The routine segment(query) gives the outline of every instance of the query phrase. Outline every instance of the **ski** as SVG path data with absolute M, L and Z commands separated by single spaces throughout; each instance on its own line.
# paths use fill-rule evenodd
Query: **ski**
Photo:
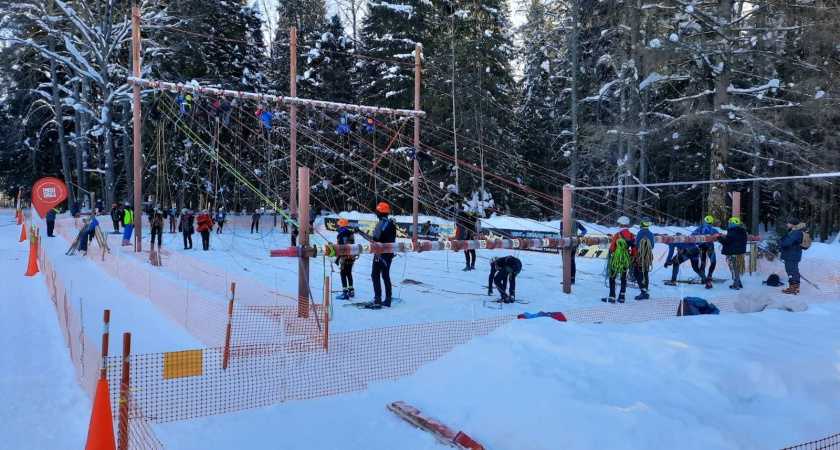
M 450 447 L 463 450 L 484 450 L 483 446 L 461 431 L 456 433 L 444 424 L 437 420 L 425 414 L 421 411 L 401 401 L 397 401 L 386 405 L 389 410 L 408 422 L 427 432 L 437 439 L 441 443 Z

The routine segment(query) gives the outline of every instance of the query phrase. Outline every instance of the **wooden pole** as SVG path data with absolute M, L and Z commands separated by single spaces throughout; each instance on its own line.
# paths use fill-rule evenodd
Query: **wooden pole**
M 297 110 L 297 106 L 293 103 L 290 107 L 290 202 L 289 200 L 290 213 L 297 210 L 297 158 L 297 132 L 296 128 Z M 290 49 L 291 55 L 290 64 L 291 68 L 290 95 L 293 99 L 297 97 L 296 80 L 297 65 L 296 56 L 296 27 L 292 26 L 290 32 Z
M 732 193 L 732 217 L 740 217 L 740 207 L 741 203 L 740 192 L 736 191 Z M 729 221 L 724 218 L 722 226 L 726 226 L 725 224 Z
M 123 346 L 122 377 L 121 376 L 120 390 L 118 424 L 118 450 L 128 450 L 129 438 L 129 395 L 130 391 L 129 384 L 130 380 L 129 376 L 130 372 L 130 355 L 131 333 L 124 333 Z
M 571 239 L 572 235 L 571 222 L 571 214 L 572 204 L 571 200 L 572 186 L 566 184 L 563 188 L 563 201 L 562 205 L 563 211 L 563 237 Z M 566 295 L 571 293 L 571 269 L 572 247 L 563 247 L 563 291 Z
M 309 246 L 309 211 L 310 173 L 308 167 L 300 167 L 298 180 L 300 185 L 298 190 L 299 200 L 298 204 L 299 210 L 298 218 L 299 230 L 298 246 Z M 307 319 L 310 300 L 309 293 L 309 281 L 308 279 L 310 262 L 308 255 L 300 255 L 299 262 L 298 299 L 298 317 Z
M 104 310 L 104 316 L 103 320 L 104 324 L 104 329 L 102 337 L 101 354 L 100 375 L 100 379 L 107 379 L 107 358 L 109 350 L 109 330 L 110 314 L 110 310 Z
M 418 236 L 418 220 L 419 208 L 418 204 L 419 190 L 419 163 L 418 158 L 419 154 L 420 118 L 417 116 L 414 117 L 414 145 L 413 178 L 413 225 L 412 238 L 413 242 L 417 242 Z M 420 45 L 415 45 L 415 110 L 419 110 L 420 106 L 420 59 L 421 49 Z
M 228 365 L 230 352 L 231 331 L 232 325 L 232 319 L 234 306 L 235 292 L 235 283 L 231 283 L 231 296 L 229 301 L 228 320 L 226 329 L 225 344 L 223 356 L 223 362 L 222 366 L 223 370 L 226 370 Z
M 142 201 L 141 196 L 142 174 L 142 160 L 141 156 L 142 150 L 141 89 L 136 83 L 133 87 L 133 181 L 133 199 L 135 246 L 135 252 L 142 252 Z M 132 72 L 134 76 L 139 78 L 141 74 L 140 17 L 140 8 L 135 6 L 132 10 Z

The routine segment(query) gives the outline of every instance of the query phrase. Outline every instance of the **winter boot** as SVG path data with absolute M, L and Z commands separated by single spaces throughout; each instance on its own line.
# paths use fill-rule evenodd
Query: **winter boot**
M 604 297 L 606 298 L 602 298 L 601 301 L 604 302 L 615 303 L 616 299 L 613 297 Z
M 781 292 L 785 294 L 791 294 L 795 295 L 799 293 L 800 291 L 800 282 L 795 282 L 791 281 L 788 288 L 782 290 Z
M 473 262 L 470 266 L 470 270 L 475 270 L 475 262 Z
M 620 293 L 618 299 L 617 299 L 619 303 L 625 303 L 625 295 L 624 293 Z
M 382 306 L 390 308 L 391 306 L 392 299 L 389 296 L 387 299 L 386 297 L 383 303 L 382 301 Z
M 646 300 L 650 298 L 650 297 L 647 291 L 643 291 L 642 293 L 634 297 L 635 300 Z
M 663 284 L 667 286 L 676 286 L 677 284 L 678 283 L 674 280 L 667 280 L 669 281 L 665 281 Z
M 345 289 L 341 294 L 334 298 L 337 300 L 349 300 L 350 297 L 349 292 L 349 291 Z
M 350 299 L 355 297 L 355 291 L 353 287 L 351 285 L 349 288 L 348 286 L 348 291 Z
M 729 286 L 730 289 L 735 290 L 739 290 L 743 287 L 741 286 L 733 283 L 733 284 Z
M 705 286 L 706 289 L 712 289 L 713 287 L 713 285 L 711 281 L 706 281 Z

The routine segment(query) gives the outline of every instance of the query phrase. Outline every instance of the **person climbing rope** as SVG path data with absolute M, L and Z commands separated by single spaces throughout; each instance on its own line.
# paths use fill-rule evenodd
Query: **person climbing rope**
M 668 286 L 676 286 L 679 267 L 684 261 L 690 261 L 692 269 L 700 278 L 701 282 L 705 285 L 706 289 L 712 289 L 713 285 L 710 279 L 706 277 L 704 271 L 700 269 L 699 262 L 699 256 L 700 252 L 697 245 L 693 243 L 670 243 L 669 250 L 664 267 L 673 265 L 671 281 L 665 281 L 664 284 Z M 683 236 L 678 231 L 677 236 Z
M 746 248 L 749 237 L 747 232 L 741 225 L 741 219 L 738 217 L 732 217 L 729 221 L 729 226 L 726 236 L 716 235 L 716 241 L 722 244 L 722 248 L 721 253 L 726 256 L 727 263 L 732 276 L 733 282 L 729 287 L 734 290 L 739 290 L 743 288 L 740 277 L 740 271 L 737 264 L 738 255 L 746 254 Z
M 256 117 L 262 121 L 267 131 L 271 131 L 271 121 L 274 116 L 274 114 L 268 111 L 264 111 L 259 107 L 255 114 Z
M 203 250 L 205 251 L 209 250 L 209 243 L 210 235 L 212 231 L 214 223 L 212 218 L 208 210 L 204 209 L 197 219 L 197 228 L 200 235 L 201 233 Z
M 630 222 L 629 218 L 625 216 L 620 216 L 617 222 L 621 230 L 614 235 L 611 243 L 607 260 L 608 264 L 609 287 L 610 291 L 609 296 L 601 299 L 604 302 L 615 303 L 617 299 L 619 303 L 624 303 L 627 283 L 627 273 L 636 256 L 636 252 L 635 235 L 629 231 Z M 620 277 L 620 289 L 618 297 L 616 299 L 616 278 Z
M 700 255 L 700 270 L 705 271 L 706 263 L 706 259 L 708 258 L 710 265 L 709 264 L 708 278 L 711 279 L 716 266 L 716 254 L 713 243 L 705 242 L 697 244 Z M 703 224 L 692 232 L 691 235 L 700 235 L 711 236 L 720 233 L 717 229 L 712 226 L 715 220 L 713 216 L 708 215 L 704 217 Z
M 571 223 L 571 228 L 572 236 L 585 236 L 587 233 L 587 229 L 576 219 L 572 218 Z M 576 265 L 575 258 L 577 251 L 578 247 L 573 245 L 571 255 L 571 284 L 575 284 L 576 272 Z M 559 225 L 559 233 L 561 238 L 564 237 L 563 231 L 564 227 L 562 219 Z
M 349 135 L 351 130 L 346 118 L 342 117 L 336 131 L 339 136 L 339 141 L 341 148 L 345 149 L 349 149 Z
M 516 301 L 515 297 L 516 285 L 516 276 L 522 271 L 522 261 L 513 256 L 505 256 L 503 257 L 493 257 L 490 261 L 490 272 L 488 280 L 488 295 L 493 295 L 494 285 L 500 294 L 500 301 L 503 303 L 512 303 Z M 509 284 L 509 293 L 504 292 Z
M 126 203 L 124 207 L 123 223 L 124 229 L 124 233 L 122 242 L 122 246 L 131 246 L 131 237 L 133 232 L 134 226 L 134 213 L 133 208 L 130 204 Z
M 369 309 L 380 309 L 383 307 L 391 307 L 392 297 L 392 285 L 390 277 L 390 270 L 392 261 L 394 257 L 394 253 L 390 252 L 383 252 L 374 256 L 371 274 L 374 292 L 374 301 L 364 306 Z M 373 236 L 370 236 L 360 230 L 357 232 L 362 236 L 371 242 L 375 242 L 385 244 L 391 244 L 395 242 L 397 233 L 395 220 L 389 218 L 390 208 L 387 203 L 381 202 L 376 207 L 376 215 L 379 220 L 375 227 Z M 385 289 L 385 297 L 383 301 L 382 297 L 382 286 L 383 282 Z
M 634 272 L 634 276 L 641 292 L 638 296 L 634 297 L 635 300 L 645 300 L 650 298 L 649 293 L 649 274 L 651 270 L 653 262 L 653 254 L 652 250 L 655 245 L 655 241 L 654 236 L 649 229 L 652 221 L 646 217 L 640 221 L 640 230 L 637 234 L 636 238 L 637 256 L 633 266 Z
M 149 215 L 151 239 L 150 251 L 154 251 L 155 238 L 157 237 L 158 251 L 160 251 L 162 244 L 162 238 L 164 219 L 164 215 L 162 210 L 158 208 L 154 210 L 149 211 Z
M 339 300 L 348 300 L 355 297 L 353 282 L 352 268 L 357 257 L 356 255 L 343 255 L 336 257 L 335 264 L 339 266 L 342 286 L 342 293 L 335 298 Z M 340 245 L 350 245 L 355 244 L 354 234 L 356 230 L 349 225 L 349 221 L 345 218 L 342 218 L 337 221 L 338 229 L 337 243 Z

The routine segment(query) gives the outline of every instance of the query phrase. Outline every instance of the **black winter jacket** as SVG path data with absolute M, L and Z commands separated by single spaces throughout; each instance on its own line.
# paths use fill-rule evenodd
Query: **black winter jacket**
M 728 228 L 726 236 L 719 236 L 717 240 L 723 245 L 721 252 L 724 255 L 738 255 L 746 253 L 746 248 L 748 241 L 748 234 L 746 230 L 739 226 L 737 226 Z

